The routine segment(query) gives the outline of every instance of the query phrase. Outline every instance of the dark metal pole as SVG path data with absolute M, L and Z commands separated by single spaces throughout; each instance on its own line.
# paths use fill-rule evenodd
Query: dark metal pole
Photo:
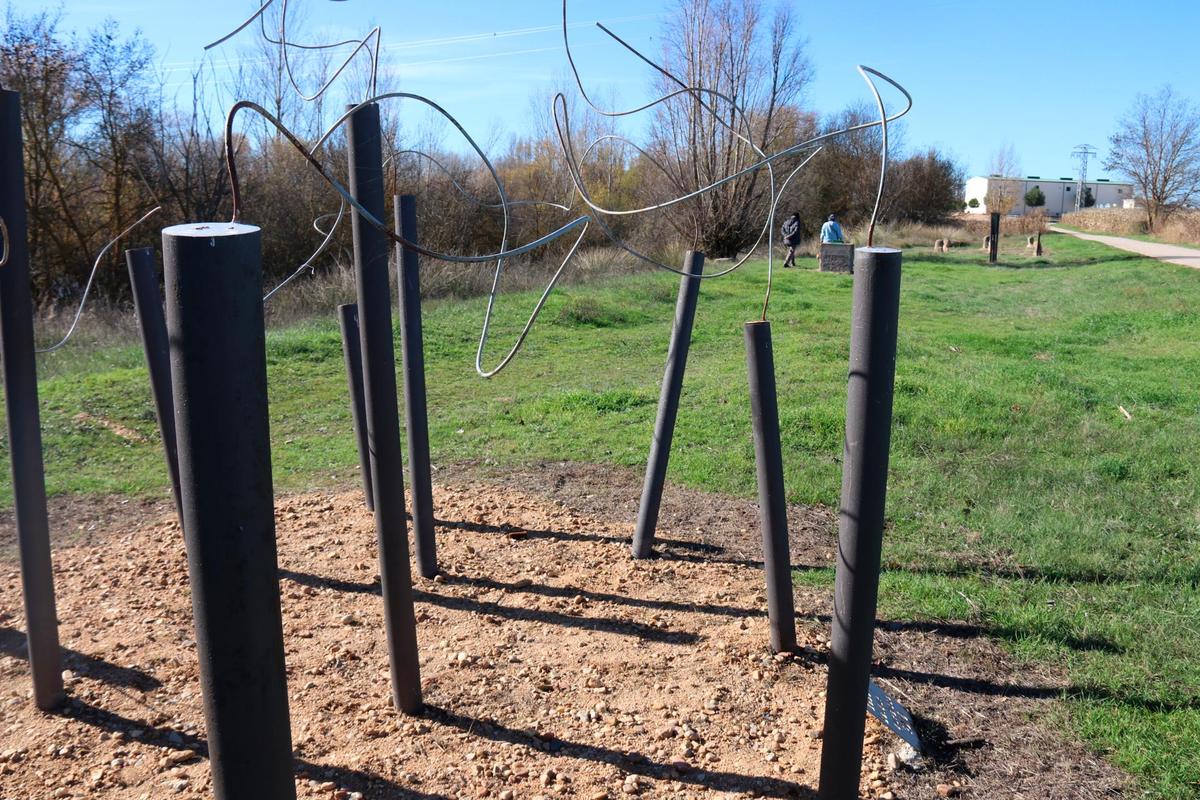
M 253 797 L 292 800 L 295 796 L 275 535 L 262 292 L 261 237 L 258 227 L 229 223 L 176 225 L 163 231 L 166 302 L 185 538 L 214 796 L 219 800 Z
M 418 253 L 398 245 L 398 263 L 399 306 L 404 390 L 414 537 L 418 567 L 423 577 L 432 578 L 438 573 L 434 524 L 425 376 Z M 403 237 L 411 241 L 417 242 L 416 202 L 412 195 L 403 195 L 394 200 L 395 225 Z
M 354 432 L 358 450 L 366 505 L 369 510 L 374 510 L 374 499 L 372 481 L 371 459 L 367 435 L 363 381 L 363 365 L 359 332 L 359 318 L 356 304 L 345 304 L 337 306 L 348 383 Z
M 901 251 L 889 248 L 858 248 L 855 263 L 843 475 L 833 617 L 819 791 L 822 800 L 855 800 L 858 794 L 880 569 L 889 453 L 901 275 Z
M 990 219 L 989 255 L 988 258 L 989 263 L 995 263 L 998 258 L 998 249 L 1001 225 L 1001 215 L 998 213 L 991 213 Z
M 747 322 L 744 328 L 759 495 L 764 564 L 766 579 L 771 647 L 776 653 L 796 650 L 795 617 L 779 422 L 770 322 L 764 321 Z
M 6 228 L 0 248 L 7 250 L 7 263 L 0 267 L 0 335 L 16 525 L 27 632 L 28 658 L 32 675 L 34 701 L 38 708 L 49 711 L 63 702 L 62 659 L 58 635 L 40 423 L 28 259 L 20 98 L 19 93 L 0 89 L 0 218 Z
M 126 250 L 126 257 L 134 303 L 148 369 L 153 399 L 178 517 L 182 525 L 182 513 L 178 459 L 173 401 L 171 395 L 170 350 L 165 317 L 159 292 L 153 247 Z
M 634 558 L 645 558 L 651 555 L 680 398 L 704 261 L 704 254 L 700 252 L 686 251 L 683 266 L 684 275 L 681 280 L 654 432 L 631 550 Z
M 416 627 L 407 539 L 394 351 L 393 347 L 389 277 L 389 248 L 387 238 L 354 210 L 352 217 L 353 241 L 363 362 L 366 421 L 370 448 L 381 581 L 394 703 L 398 709 L 411 714 L 420 713 L 422 706 Z M 378 220 L 385 220 L 382 141 L 377 104 L 361 107 L 348 118 L 350 191 L 357 201 Z

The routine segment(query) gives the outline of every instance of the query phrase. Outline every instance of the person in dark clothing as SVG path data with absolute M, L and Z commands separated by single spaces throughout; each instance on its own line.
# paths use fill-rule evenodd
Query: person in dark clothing
M 795 266 L 795 255 L 796 247 L 800 244 L 801 236 L 801 223 L 799 213 L 793 213 L 791 217 L 784 223 L 781 230 L 782 240 L 783 244 L 788 248 L 787 256 L 783 264 L 784 269 Z

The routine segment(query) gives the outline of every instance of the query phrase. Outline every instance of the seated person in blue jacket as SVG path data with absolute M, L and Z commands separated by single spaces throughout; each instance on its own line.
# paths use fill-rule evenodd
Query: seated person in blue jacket
M 822 225 L 820 233 L 820 239 L 822 244 L 837 243 L 847 243 L 842 228 L 838 222 L 835 214 L 830 214 L 826 222 Z

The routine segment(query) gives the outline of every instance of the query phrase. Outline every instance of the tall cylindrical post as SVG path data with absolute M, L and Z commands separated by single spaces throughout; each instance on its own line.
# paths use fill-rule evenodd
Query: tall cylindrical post
M 998 213 L 990 213 L 990 220 L 989 252 L 988 259 L 989 263 L 995 263 L 998 259 L 998 250 L 1001 227 L 1001 215 Z
M 39 709 L 51 710 L 63 702 L 62 659 L 58 635 L 42 448 L 29 274 L 22 136 L 19 93 L 0 89 L 0 216 L 5 228 L 0 248 L 7 251 L 7 261 L 0 269 L 0 337 L 16 525 L 34 703 Z
M 842 488 L 832 630 L 819 790 L 822 800 L 852 800 L 858 793 L 881 559 L 892 412 L 901 275 L 901 251 L 889 248 L 859 248 L 855 257 L 852 319 Z
M 384 616 L 389 653 L 394 705 L 405 713 L 416 714 L 422 710 L 419 663 L 406 526 L 394 352 L 392 336 L 388 239 L 355 210 L 352 215 L 353 244 L 363 362 L 365 407 L 370 451 Z M 382 144 L 378 105 L 369 104 L 355 110 L 348 119 L 348 130 L 350 191 L 358 203 L 378 220 L 385 220 Z
M 418 567 L 423 577 L 432 578 L 438 573 L 433 510 L 431 466 L 429 445 L 418 253 L 397 244 L 400 328 L 410 483 L 414 537 Z M 417 241 L 416 201 L 412 195 L 403 195 L 394 200 L 395 227 L 408 241 Z
M 690 342 L 704 261 L 704 253 L 688 251 L 685 255 L 673 326 L 652 441 L 631 550 L 634 557 L 645 558 L 651 555 L 656 530 Z
M 771 647 L 776 653 L 796 650 L 795 617 L 778 409 L 770 323 L 764 320 L 748 322 L 744 328 L 759 495 L 764 565 L 766 580 Z
M 359 318 L 356 304 L 344 304 L 337 307 L 349 393 L 353 427 L 358 451 L 363 484 L 365 503 L 369 510 L 374 510 L 371 461 L 365 416 L 365 403 L 363 381 L 363 367 L 359 329 Z
M 170 352 L 166 323 L 158 286 L 153 247 L 126 250 L 126 258 L 136 315 L 141 335 L 150 380 L 151 390 L 178 517 L 182 525 L 182 513 L 174 409 L 171 393 Z
M 261 270 L 261 237 L 258 227 L 233 223 L 175 225 L 162 231 L 171 374 L 180 471 L 181 498 L 198 657 L 214 793 L 218 800 L 251 797 L 295 799 L 274 519 Z

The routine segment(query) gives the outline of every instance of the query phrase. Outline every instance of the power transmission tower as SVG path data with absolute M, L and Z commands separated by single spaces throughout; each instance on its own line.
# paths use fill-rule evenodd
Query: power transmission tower
M 1075 198 L 1075 211 L 1080 211 L 1083 207 L 1083 198 L 1086 187 L 1088 162 L 1090 157 L 1097 155 L 1098 151 L 1095 147 L 1088 144 L 1076 145 L 1071 154 L 1072 158 L 1076 159 L 1080 162 L 1079 181 Z

